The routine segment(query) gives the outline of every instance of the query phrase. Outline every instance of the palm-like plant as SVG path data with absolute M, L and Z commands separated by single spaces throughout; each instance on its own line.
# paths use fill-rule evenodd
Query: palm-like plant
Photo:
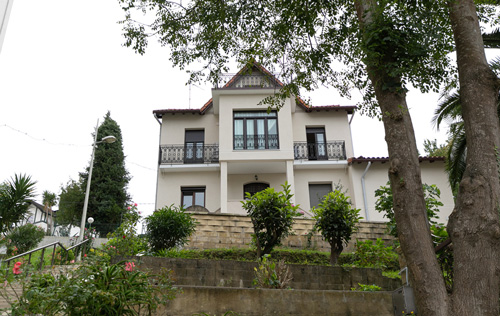
M 459 91 L 450 93 L 450 89 L 445 89 L 441 94 L 440 98 L 442 101 L 438 104 L 433 121 L 438 129 L 441 123 L 445 122 L 449 124 L 449 143 L 447 155 L 446 169 L 450 185 L 455 196 L 458 191 L 458 186 L 462 178 L 466 166 L 467 146 L 464 124 L 461 111 L 461 104 Z M 495 47 L 500 48 L 500 30 L 496 30 L 495 32 L 483 35 L 483 37 L 489 36 L 489 39 L 485 39 L 485 47 Z M 498 75 L 500 74 L 500 59 L 498 57 L 490 62 L 491 69 Z M 497 112 L 500 119 L 500 102 L 497 105 Z
M 47 225 L 47 235 L 51 235 L 53 230 L 54 225 L 53 212 L 52 207 L 57 204 L 57 198 L 56 194 L 46 190 L 42 193 L 44 209 L 45 212 L 48 216 Z
M 30 176 L 26 175 L 16 175 L 14 177 L 0 185 L 0 233 L 4 233 L 13 227 L 17 223 L 26 217 L 31 202 L 35 192 L 35 187 L 36 181 L 32 181 Z

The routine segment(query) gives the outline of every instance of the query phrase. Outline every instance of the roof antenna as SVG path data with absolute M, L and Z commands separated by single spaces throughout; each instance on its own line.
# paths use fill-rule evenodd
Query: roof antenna
M 190 83 L 189 86 L 189 104 L 188 106 L 190 110 L 191 108 L 191 87 L 192 85 L 197 88 L 201 90 L 205 90 L 200 87 L 194 84 Z

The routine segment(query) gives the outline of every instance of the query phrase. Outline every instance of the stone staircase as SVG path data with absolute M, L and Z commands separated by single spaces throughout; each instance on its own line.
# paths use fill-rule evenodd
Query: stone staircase
M 13 283 L 14 284 L 10 284 L 4 289 L 0 289 L 1 293 L 0 298 L 0 315 L 2 316 L 7 315 L 11 315 L 6 311 L 2 311 L 11 307 L 10 302 L 18 301 L 17 300 L 17 295 L 20 295 L 22 291 L 21 285 Z

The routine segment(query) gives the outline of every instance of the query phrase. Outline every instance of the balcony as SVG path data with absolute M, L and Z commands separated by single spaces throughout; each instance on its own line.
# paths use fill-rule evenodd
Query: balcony
M 218 144 L 205 145 L 199 144 L 194 145 L 196 146 L 178 145 L 161 145 L 159 155 L 159 164 L 200 164 L 217 163 L 219 160 L 219 148 Z
M 319 143 L 297 142 L 294 143 L 294 160 L 307 160 L 311 161 L 324 160 L 346 160 L 345 141 L 330 141 L 325 143 Z

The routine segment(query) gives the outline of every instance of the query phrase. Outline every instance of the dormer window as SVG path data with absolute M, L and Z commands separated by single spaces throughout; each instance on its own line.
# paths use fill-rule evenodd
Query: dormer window
M 273 111 L 269 113 L 265 111 L 244 111 L 240 112 L 234 112 L 234 150 L 241 150 L 272 149 L 279 149 L 279 145 L 277 119 L 277 112 Z

